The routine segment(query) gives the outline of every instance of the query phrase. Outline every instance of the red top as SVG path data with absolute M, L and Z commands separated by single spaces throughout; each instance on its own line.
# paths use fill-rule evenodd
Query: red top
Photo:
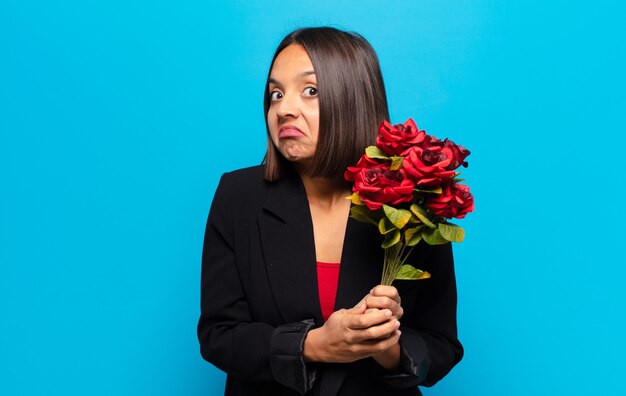
M 325 322 L 334 311 L 334 307 L 338 282 L 340 263 L 331 263 L 321 262 L 317 261 L 317 269 L 318 285 L 320 305 L 324 320 Z

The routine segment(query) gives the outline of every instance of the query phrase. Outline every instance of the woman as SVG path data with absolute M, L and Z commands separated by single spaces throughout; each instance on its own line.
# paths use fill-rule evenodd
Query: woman
M 428 281 L 396 281 L 395 287 L 379 285 L 383 254 L 377 229 L 349 218 L 351 186 L 341 177 L 347 166 L 355 164 L 366 146 L 373 144 L 379 122 L 388 118 L 386 95 L 377 57 L 368 42 L 359 35 L 330 28 L 310 28 L 293 31 L 281 42 L 272 61 L 265 91 L 265 108 L 268 143 L 264 164 L 222 175 L 208 218 L 203 251 L 201 314 L 197 330 L 203 357 L 228 374 L 225 395 L 420 395 L 417 385 L 430 386 L 443 377 L 461 359 L 463 351 L 456 334 L 456 289 L 450 245 L 429 246 L 421 244 L 412 252 L 411 263 L 432 273 Z

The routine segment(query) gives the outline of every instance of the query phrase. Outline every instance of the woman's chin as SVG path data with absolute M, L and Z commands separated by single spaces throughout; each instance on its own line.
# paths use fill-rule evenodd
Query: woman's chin
M 285 158 L 291 162 L 301 162 L 309 160 L 313 156 L 306 155 L 300 151 L 294 151 L 296 150 L 292 151 L 286 151 L 282 153 Z

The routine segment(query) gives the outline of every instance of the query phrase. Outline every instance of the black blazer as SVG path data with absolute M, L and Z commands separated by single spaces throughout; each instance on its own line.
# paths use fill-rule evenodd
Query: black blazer
M 293 170 L 276 182 L 264 182 L 262 165 L 223 174 L 215 194 L 207 221 L 202 259 L 201 308 L 198 331 L 202 357 L 227 373 L 225 395 L 294 395 L 301 394 L 326 396 L 345 395 L 420 395 L 417 385 L 431 386 L 445 375 L 462 358 L 463 350 L 457 338 L 456 317 L 456 288 L 450 244 L 435 246 L 418 243 L 408 262 L 431 273 L 432 279 L 394 282 L 401 296 L 404 314 L 401 320 L 401 364 L 397 372 L 387 372 L 371 358 L 343 364 L 305 363 L 302 357 L 302 347 L 307 331 L 323 324 L 317 288 L 316 261 L 312 222 L 305 190 L 300 178 Z M 349 218 L 343 247 L 335 309 L 351 308 L 380 282 L 383 256 L 382 239 L 375 227 Z

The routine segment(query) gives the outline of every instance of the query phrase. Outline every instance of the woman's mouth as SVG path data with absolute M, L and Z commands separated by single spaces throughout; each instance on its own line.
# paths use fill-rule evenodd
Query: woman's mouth
M 288 125 L 290 126 L 284 126 L 279 129 L 279 138 L 291 138 L 295 137 L 304 136 L 304 133 L 298 128 L 294 126 Z

